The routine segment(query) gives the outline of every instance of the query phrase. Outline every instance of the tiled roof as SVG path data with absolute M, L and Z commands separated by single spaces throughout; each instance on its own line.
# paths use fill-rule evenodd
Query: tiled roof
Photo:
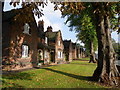
M 76 43 L 72 43 L 72 48 L 75 49 L 76 45 Z
M 45 33 L 44 32 L 42 33 L 38 31 L 38 37 L 42 38 L 43 40 L 45 37 Z
M 3 12 L 2 15 L 2 19 L 3 21 L 10 20 L 15 16 L 17 15 L 17 13 L 15 9 L 12 9 L 14 10 Z
M 70 46 L 71 40 L 65 40 L 63 41 L 64 47 L 64 48 L 68 48 Z
M 53 46 L 49 45 L 49 46 L 42 43 L 38 43 L 38 49 L 55 49 L 55 46 Z
M 55 42 L 57 37 L 57 33 L 59 32 L 45 32 L 45 36 L 49 37 L 48 38 L 48 41 L 51 42 Z

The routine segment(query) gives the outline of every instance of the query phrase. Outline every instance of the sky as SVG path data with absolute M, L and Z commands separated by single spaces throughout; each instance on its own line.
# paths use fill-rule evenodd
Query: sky
M 53 7 L 55 6 L 53 4 L 49 2 L 48 5 L 43 8 L 43 10 L 44 16 L 43 16 L 39 18 L 35 16 L 36 22 L 38 22 L 40 20 L 44 20 L 44 30 L 45 32 L 48 26 L 52 26 L 54 32 L 55 31 L 61 30 L 63 40 L 70 40 L 71 38 L 72 42 L 76 42 L 77 38 L 76 40 L 76 33 L 72 31 L 73 32 L 69 31 L 69 27 L 63 23 L 67 20 L 65 18 L 61 18 L 61 12 L 58 10 L 54 11 Z M 22 6 L 18 5 L 17 7 L 10 6 L 9 3 L 10 0 L 7 0 L 7 2 L 5 2 L 4 9 L 4 11 L 8 11 L 12 9 L 20 8 Z M 115 39 L 116 42 L 118 42 L 118 34 L 115 32 L 114 32 L 111 34 L 113 39 Z M 81 43 L 79 44 L 84 45 L 80 42 L 77 43 Z M 120 42 L 120 39 L 119 40 Z

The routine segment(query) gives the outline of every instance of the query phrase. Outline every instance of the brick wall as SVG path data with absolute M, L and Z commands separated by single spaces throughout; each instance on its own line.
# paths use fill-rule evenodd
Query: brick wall
M 57 38 L 55 45 L 55 59 L 57 63 L 62 63 L 64 60 L 63 51 L 64 47 L 62 39 L 61 32 L 60 31 L 56 34 L 58 34 L 56 40 Z M 62 53 L 62 57 L 59 58 L 58 56 L 58 52 L 61 52 Z M 58 44 L 60 41 L 60 45 Z
M 36 43 L 37 39 L 37 33 L 36 26 L 35 22 L 31 22 L 30 24 L 31 34 L 29 35 L 23 33 L 24 28 L 23 30 L 23 28 L 24 24 L 15 23 L 17 24 L 12 24 L 8 21 L 4 21 L 3 24 L 3 30 L 2 28 L 3 34 L 3 41 L 5 43 L 1 46 L 3 46 L 3 62 L 4 60 L 8 60 L 8 61 L 16 63 L 17 66 L 15 67 L 24 68 L 22 67 L 27 67 L 28 65 L 32 67 L 35 67 L 37 63 L 37 41 Z M 26 58 L 22 58 L 22 45 L 25 45 L 23 44 L 28 45 L 29 49 L 29 56 Z M 5 64 L 4 66 L 6 66 Z M 6 57 L 8 58 L 5 58 Z

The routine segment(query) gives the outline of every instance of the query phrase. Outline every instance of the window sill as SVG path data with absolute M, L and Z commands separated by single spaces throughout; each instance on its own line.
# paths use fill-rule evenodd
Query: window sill
M 21 59 L 27 59 L 31 57 L 29 57 L 21 57 Z

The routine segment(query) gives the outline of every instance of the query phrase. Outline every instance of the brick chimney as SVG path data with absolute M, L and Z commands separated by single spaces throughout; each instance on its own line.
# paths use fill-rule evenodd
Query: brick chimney
M 50 26 L 47 27 L 47 32 L 52 32 L 52 27 Z
M 39 32 L 44 32 L 44 22 L 45 21 L 41 20 L 39 21 L 38 22 L 38 28 Z

